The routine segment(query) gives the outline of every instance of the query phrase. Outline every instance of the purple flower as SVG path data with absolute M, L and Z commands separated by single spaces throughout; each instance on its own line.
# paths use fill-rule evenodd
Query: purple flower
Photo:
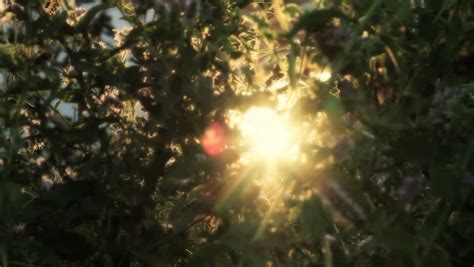
M 328 234 L 325 234 L 325 238 L 326 242 L 330 245 L 334 244 L 336 242 L 336 238 L 332 235 Z
M 47 191 L 49 190 L 54 183 L 54 182 L 45 175 L 43 175 L 41 179 L 40 186 L 43 189 Z
M 473 185 L 474 187 L 474 174 L 468 171 L 467 170 L 464 174 L 464 179 L 463 179 L 466 184 Z
M 123 104 L 121 100 L 117 97 L 113 95 L 110 95 L 106 96 L 106 97 L 104 102 L 106 103 L 110 103 L 116 107 L 121 108 L 123 108 Z
M 401 186 L 398 191 L 398 195 L 400 199 L 404 202 L 410 202 L 419 194 L 422 189 L 421 180 L 419 177 L 410 176 L 406 176 L 403 180 Z

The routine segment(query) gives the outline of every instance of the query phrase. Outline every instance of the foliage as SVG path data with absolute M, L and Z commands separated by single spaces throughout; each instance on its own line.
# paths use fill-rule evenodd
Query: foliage
M 221 0 L 183 1 L 105 1 L 85 11 L 71 1 L 16 0 L 0 2 L 2 40 L 0 46 L 0 257 L 2 266 L 226 266 L 470 266 L 474 261 L 474 135 L 474 76 L 474 15 L 471 0 L 390 1 L 344 0 L 297 3 L 278 1 L 258 3 Z M 283 95 L 286 100 L 284 111 L 289 113 L 300 134 L 300 154 L 292 161 L 278 162 L 278 183 L 269 186 L 261 181 L 266 163 L 259 161 L 246 164 L 241 160 L 245 150 L 238 127 L 233 126 L 231 114 L 242 112 L 253 106 L 275 107 Z M 225 149 L 211 154 L 202 149 L 208 127 L 218 127 L 225 135 Z M 130 28 L 114 29 L 108 12 L 120 12 Z M 326 80 L 317 75 L 329 69 L 333 75 Z

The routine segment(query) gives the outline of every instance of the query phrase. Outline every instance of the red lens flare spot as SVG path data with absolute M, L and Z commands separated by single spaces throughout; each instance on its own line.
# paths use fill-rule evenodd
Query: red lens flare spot
M 201 143 L 206 153 L 211 156 L 215 156 L 218 155 L 224 151 L 226 143 L 226 133 L 224 128 L 220 123 L 214 122 L 208 126 L 204 133 L 203 137 L 201 139 Z

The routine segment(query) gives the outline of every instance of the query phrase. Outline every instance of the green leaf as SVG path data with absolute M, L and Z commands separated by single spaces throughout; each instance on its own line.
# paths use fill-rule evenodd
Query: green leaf
M 321 241 L 327 231 L 330 224 L 330 220 L 321 200 L 317 197 L 313 197 L 308 200 L 304 202 L 301 211 L 301 236 L 306 239 L 317 241 Z
M 430 180 L 432 188 L 434 193 L 448 201 L 454 201 L 458 200 L 461 196 L 461 191 L 463 184 L 463 180 L 462 171 L 459 169 L 440 166 L 436 166 L 431 169 L 430 174 Z

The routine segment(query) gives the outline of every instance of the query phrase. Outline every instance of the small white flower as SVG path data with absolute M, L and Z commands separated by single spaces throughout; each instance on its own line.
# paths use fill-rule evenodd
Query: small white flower
M 128 28 L 116 29 L 113 30 L 115 34 L 114 35 L 114 42 L 117 47 L 119 47 L 123 45 L 125 41 L 125 39 L 132 29 L 131 27 L 126 27 Z
M 77 177 L 77 172 L 72 169 L 71 167 L 67 167 L 65 170 L 65 172 L 66 176 L 70 176 L 69 177 L 73 178 Z
M 23 232 L 25 228 L 26 224 L 22 222 L 19 223 L 13 226 L 12 231 L 17 234 L 19 234 Z
M 102 41 L 97 41 L 99 42 L 94 42 L 92 45 L 92 47 L 98 49 L 96 48 L 106 49 L 107 47 L 106 43 Z
M 41 167 L 44 163 L 46 160 L 44 157 L 41 156 L 39 157 L 35 160 L 36 165 L 39 167 Z

